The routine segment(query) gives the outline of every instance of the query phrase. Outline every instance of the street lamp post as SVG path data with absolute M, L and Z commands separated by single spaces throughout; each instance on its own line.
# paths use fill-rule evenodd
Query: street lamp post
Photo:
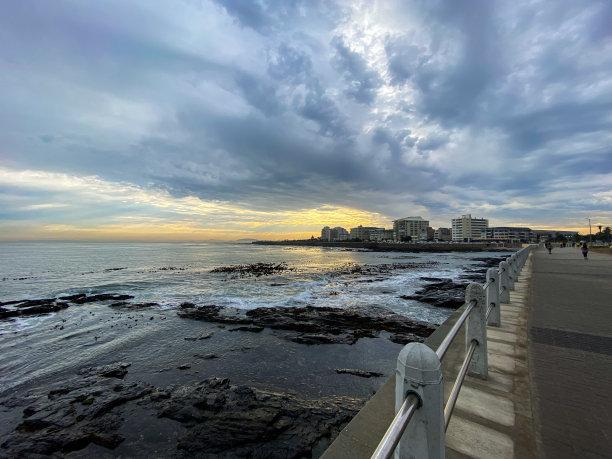
M 592 219 L 588 218 L 587 219 L 589 223 L 589 243 L 592 244 L 592 239 L 591 224 L 591 220 Z

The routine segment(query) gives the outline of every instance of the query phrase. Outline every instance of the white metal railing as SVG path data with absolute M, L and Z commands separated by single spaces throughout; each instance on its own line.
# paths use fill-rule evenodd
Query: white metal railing
M 443 458 L 445 454 L 445 433 L 450 421 L 454 407 L 466 375 L 487 379 L 488 371 L 486 325 L 501 326 L 500 304 L 510 302 L 509 292 L 514 289 L 514 284 L 533 246 L 527 246 L 500 263 L 499 268 L 490 268 L 487 272 L 485 284 L 472 283 L 466 288 L 465 309 L 435 351 L 421 343 L 410 343 L 403 348 L 398 357 L 398 365 L 396 373 L 396 415 L 372 457 L 377 459 L 390 458 L 395 453 L 395 458 Z M 441 363 L 463 324 L 466 329 L 466 354 L 446 404 L 443 400 L 444 396 Z

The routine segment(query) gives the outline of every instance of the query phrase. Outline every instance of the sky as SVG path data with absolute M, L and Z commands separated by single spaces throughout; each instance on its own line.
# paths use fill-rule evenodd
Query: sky
M 0 3 L 0 240 L 196 240 L 281 239 L 318 236 L 323 226 L 392 226 L 392 219 L 421 215 L 434 227 L 450 227 L 451 219 L 465 214 L 488 219 L 491 226 L 526 226 L 536 229 L 570 229 L 588 233 L 588 222 L 612 227 L 612 2 L 605 0 L 508 1 L 482 0 L 412 1 L 254 0 L 97 0 L 19 0 Z

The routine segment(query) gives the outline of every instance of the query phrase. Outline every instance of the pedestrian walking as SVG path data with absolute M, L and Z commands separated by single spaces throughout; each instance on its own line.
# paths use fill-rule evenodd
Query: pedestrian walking
M 588 252 L 588 247 L 586 242 L 585 242 L 582 244 L 581 251 L 585 260 L 588 260 L 588 256 L 587 258 Z
M 548 250 L 549 254 L 551 254 L 552 249 L 552 245 L 548 240 L 545 244 L 546 249 Z

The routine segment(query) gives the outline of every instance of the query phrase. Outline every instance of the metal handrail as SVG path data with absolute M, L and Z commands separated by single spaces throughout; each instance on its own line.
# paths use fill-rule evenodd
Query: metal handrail
M 408 424 L 419 405 L 419 400 L 415 394 L 408 394 L 404 402 L 398 411 L 396 415 L 381 441 L 372 456 L 373 459 L 387 459 L 391 458 Z
M 444 409 L 445 430 L 448 429 L 449 422 L 460 391 L 473 355 L 476 348 L 479 344 L 476 340 L 472 340 L 461 368 Z
M 468 305 L 465 310 L 451 329 L 437 349 L 436 354 L 441 361 L 450 347 L 459 330 L 473 309 L 476 305 L 476 300 L 472 300 Z
M 495 304 L 496 303 L 490 303 L 487 310 L 486 315 L 486 320 L 488 323 L 489 316 Z
M 494 282 L 494 279 L 489 279 L 483 286 L 483 291 L 487 291 L 485 290 L 491 286 Z
M 407 396 L 377 448 L 372 457 L 378 459 L 391 458 L 399 442 L 413 415 L 420 405 L 420 399 L 414 394 L 410 392 Z M 463 383 L 475 351 L 479 344 L 477 340 L 473 339 L 466 353 L 463 363 L 444 408 L 445 431 L 447 429 Z M 478 302 L 474 299 L 468 303 L 466 308 L 441 343 L 436 351 L 439 361 L 443 359 L 454 339 Z M 495 283 L 495 279 L 490 279 L 483 285 L 483 291 Z M 486 312 L 486 323 L 495 304 L 490 303 Z M 507 286 L 500 284 L 499 289 L 508 290 Z M 523 265 L 526 257 L 522 257 L 519 267 Z M 500 275 L 506 271 L 502 266 L 499 270 Z M 523 248 L 519 253 L 529 248 Z

